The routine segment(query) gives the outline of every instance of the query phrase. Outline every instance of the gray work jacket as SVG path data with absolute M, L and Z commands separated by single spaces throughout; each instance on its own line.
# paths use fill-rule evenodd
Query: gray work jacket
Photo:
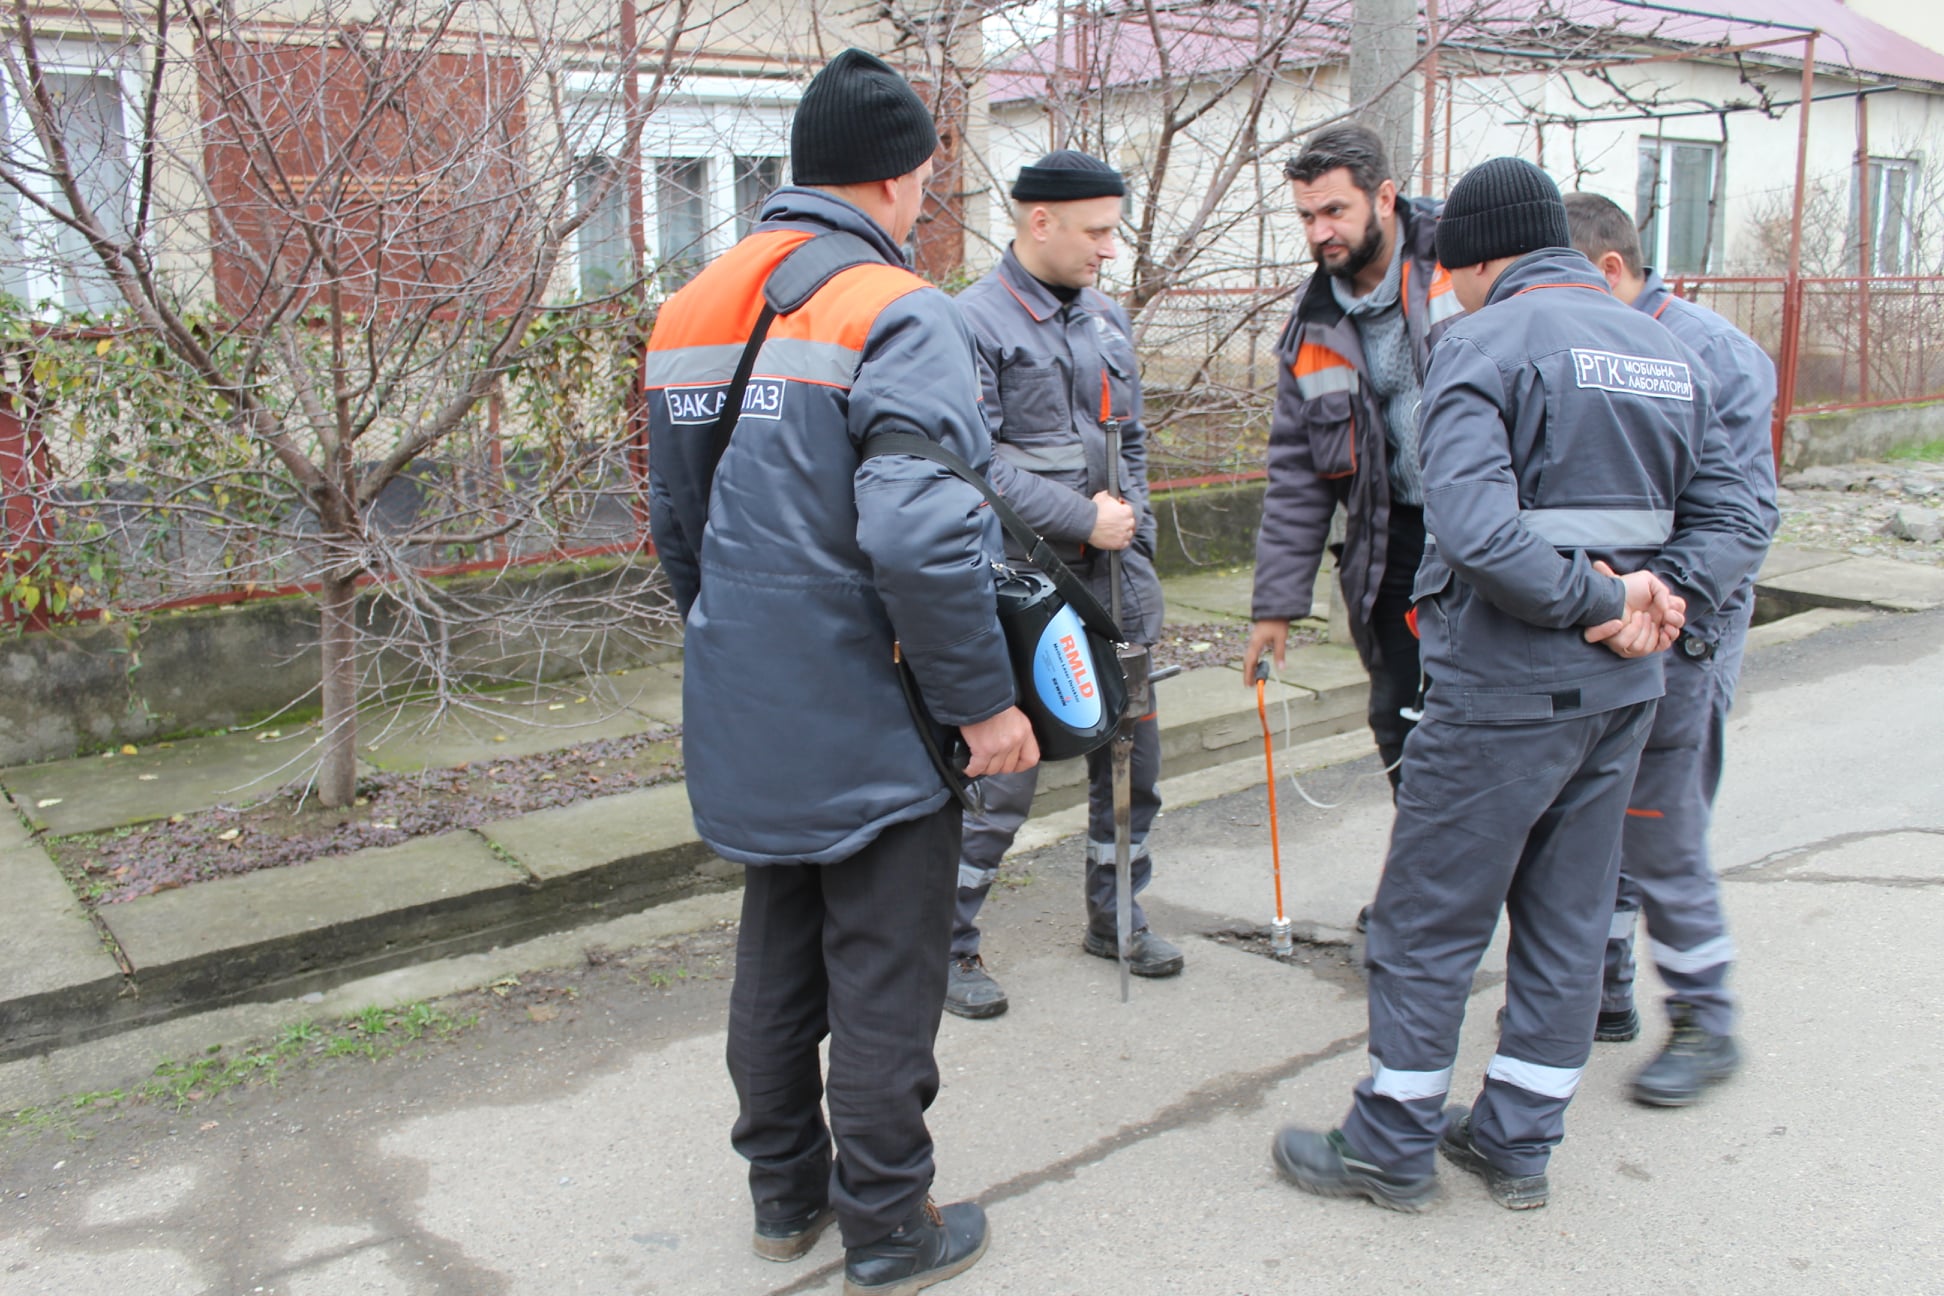
M 887 827 L 940 809 L 949 798 L 905 703 L 892 650 L 895 641 L 911 665 L 932 718 L 960 727 L 993 716 L 1015 702 L 1013 676 L 997 616 L 991 564 L 1002 554 L 998 524 L 979 494 L 939 465 L 907 455 L 860 456 L 864 440 L 877 432 L 915 433 L 939 441 L 978 468 L 989 456 L 970 331 L 949 298 L 909 271 L 886 233 L 860 210 L 827 193 L 787 187 L 768 199 L 760 226 L 662 306 L 646 354 L 652 535 L 686 621 L 683 696 L 687 788 L 699 836 L 721 855 L 741 863 L 829 863 L 849 858 Z M 874 246 L 885 262 L 843 270 L 797 312 L 778 318 L 758 356 L 733 437 L 710 483 L 709 428 L 761 306 L 762 283 L 789 250 L 825 230 L 849 231 Z
M 1327 275 L 1319 269 L 1304 287 L 1277 346 L 1278 384 L 1268 448 L 1268 480 L 1257 543 L 1252 612 L 1257 620 L 1307 617 L 1332 517 L 1339 502 L 1346 508 L 1346 530 L 1339 565 L 1352 636 L 1367 668 L 1376 669 L 1378 649 L 1368 627 L 1386 564 L 1391 500 L 1389 445 L 1382 399 L 1371 383 L 1358 329 L 1336 298 Z M 1461 311 L 1448 274 L 1435 261 L 1435 231 L 1441 204 L 1423 199 L 1398 203 L 1397 255 L 1404 258 L 1400 301 L 1420 375 L 1427 369 L 1431 348 Z
M 994 446 L 989 478 L 1029 525 L 1049 540 L 1106 606 L 1110 592 L 1108 555 L 1085 544 L 1096 522 L 1092 495 L 1107 488 L 1106 415 L 1120 421 L 1120 493 L 1137 512 L 1134 544 L 1122 552 L 1122 630 L 1130 642 L 1153 643 L 1163 622 L 1162 592 L 1153 564 L 1156 528 L 1148 492 L 1147 447 L 1137 363 L 1126 313 L 1107 296 L 1088 288 L 1066 304 L 1024 269 L 1010 247 L 998 265 L 956 298 L 975 333 L 985 414 Z
M 1481 311 L 1455 321 L 1433 352 L 1424 395 L 1421 444 L 1428 540 L 1414 590 L 1428 687 L 1425 715 L 1453 723 L 1517 723 L 1592 714 L 1662 696 L 1663 656 L 1626 660 L 1583 639 L 1581 630 L 1621 616 L 1625 597 L 1619 581 L 1593 570 L 1598 559 L 1622 573 L 1645 568 L 1664 576 L 1697 615 L 1717 609 L 1760 562 L 1768 536 L 1754 490 L 1713 409 L 1707 377 L 1697 357 L 1671 333 L 1612 297 L 1598 271 L 1579 253 L 1554 247 L 1522 257 L 1504 270 Z
M 1672 294 L 1658 273 L 1649 267 L 1644 288 L 1634 302 L 1635 308 L 1659 320 L 1698 356 L 1711 381 L 1716 412 L 1722 422 L 1731 447 L 1755 491 L 1766 534 L 1771 539 L 1779 522 L 1776 473 L 1771 426 L 1778 385 L 1774 363 L 1758 344 L 1717 313 Z M 1716 613 L 1692 617 L 1684 633 L 1716 646 L 1730 627 L 1745 626 L 1752 613 L 1756 572 L 1752 571 L 1733 590 Z

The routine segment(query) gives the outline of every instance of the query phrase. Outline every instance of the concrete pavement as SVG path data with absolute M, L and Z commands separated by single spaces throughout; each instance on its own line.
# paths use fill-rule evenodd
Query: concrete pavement
M 1179 981 L 1137 984 L 1132 1005 L 1118 1004 L 1112 966 L 1079 953 L 1079 866 L 1071 844 L 1015 860 L 989 906 L 988 956 L 1014 999 L 1009 1015 L 986 1023 L 947 1019 L 939 1043 L 944 1085 L 934 1112 L 942 1198 L 976 1195 L 990 1207 L 995 1240 L 984 1262 L 940 1292 L 1250 1294 L 1291 1291 L 1910 1292 L 1938 1290 L 1935 1168 L 1944 1152 L 1944 966 L 1934 956 L 1944 917 L 1943 611 L 1770 627 L 1749 658 L 1714 839 L 1741 959 L 1746 1072 L 1695 1109 L 1649 1111 L 1624 1099 L 1626 1081 L 1658 1037 L 1597 1050 L 1553 1167 L 1554 1204 L 1530 1215 L 1502 1212 L 1465 1176 L 1447 1172 L 1447 1202 L 1418 1218 L 1296 1194 L 1268 1168 L 1268 1139 L 1279 1122 L 1333 1123 L 1364 1066 L 1361 986 L 1327 946 L 1308 967 L 1286 967 L 1198 933 L 1264 922 L 1270 902 L 1262 791 L 1239 789 L 1185 808 L 1179 793 L 1155 831 L 1155 925 L 1185 938 L 1191 966 Z M 0 1270 L 8 1296 L 62 1296 L 131 1287 L 147 1293 L 836 1293 L 840 1253 L 833 1235 L 796 1266 L 769 1266 L 749 1256 L 742 1168 L 726 1145 L 733 1100 L 721 1068 L 723 980 L 658 991 L 588 972 L 558 1020 L 472 1034 L 414 1059 L 320 1067 L 270 1088 L 94 1127 L 88 1141 L 18 1135 L 0 1145 Z M 1285 787 L 1280 800 L 1291 915 L 1319 930 L 1339 928 L 1373 886 L 1389 817 L 1384 782 L 1369 757 L 1304 778 L 1318 811 Z M 1477 1083 L 1499 998 L 1494 955 L 1474 996 L 1456 1092 Z M 424 993 L 438 969 L 389 973 L 384 990 L 401 999 Z

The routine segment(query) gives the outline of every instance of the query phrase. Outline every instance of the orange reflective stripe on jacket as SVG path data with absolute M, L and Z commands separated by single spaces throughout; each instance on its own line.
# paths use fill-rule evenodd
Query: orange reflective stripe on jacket
M 1348 360 L 1338 352 L 1320 344 L 1305 342 L 1300 347 L 1291 369 L 1302 397 L 1307 400 L 1329 392 L 1357 390 L 1359 376 Z
M 644 389 L 722 383 L 729 379 L 762 310 L 762 288 L 779 261 L 813 236 L 798 229 L 748 236 L 696 276 L 663 305 L 648 344 Z M 773 321 L 754 374 L 848 388 L 870 331 L 883 310 L 897 299 L 926 286 L 924 280 L 903 267 L 877 264 L 853 267 L 838 274 L 801 309 Z

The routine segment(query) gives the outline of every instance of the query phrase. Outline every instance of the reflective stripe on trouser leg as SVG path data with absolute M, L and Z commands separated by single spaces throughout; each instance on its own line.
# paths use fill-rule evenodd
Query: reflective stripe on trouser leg
M 1651 702 L 1578 720 L 1582 754 L 1525 840 L 1523 856 L 1505 901 L 1509 929 L 1505 1023 L 1472 1118 L 1473 1141 L 1496 1167 L 1519 1176 L 1540 1173 L 1564 1132 L 1564 1113 L 1591 1050 L 1601 987 L 1603 952 L 1612 925 L 1623 817 L 1655 711 Z
M 1639 919 L 1637 894 L 1624 876 L 1620 879 L 1619 896 L 1609 930 L 1605 954 L 1601 1002 L 1600 1007 L 1602 1012 L 1623 1012 L 1633 1006 L 1635 973 L 1634 945 Z
M 1116 934 L 1115 867 L 1111 747 L 1105 746 L 1088 755 L 1089 789 L 1089 839 L 1084 894 L 1090 928 L 1102 934 Z M 1137 898 L 1150 881 L 1152 864 L 1145 843 L 1162 803 L 1157 788 L 1160 769 L 1159 721 L 1149 719 L 1136 726 L 1130 769 L 1131 891 Z M 1132 912 L 1132 931 L 1146 927 L 1146 914 L 1137 901 Z
M 1571 775 L 1605 732 L 1609 716 L 1514 726 L 1460 726 L 1432 719 L 1419 724 L 1407 745 L 1390 848 L 1369 923 L 1366 959 L 1369 971 L 1370 1052 L 1384 1070 L 1360 1082 L 1343 1129 L 1350 1146 L 1376 1163 L 1403 1175 L 1430 1173 L 1443 1123 L 1441 1098 L 1408 1098 L 1400 1087 L 1378 1085 L 1377 1074 L 1439 1073 L 1452 1065 L 1475 971 L 1496 925 L 1498 914 L 1524 868 L 1527 836 L 1540 833 Z M 1597 933 L 1585 948 L 1583 1033 L 1589 1047 L 1597 992 L 1599 942 L 1611 917 L 1616 823 L 1610 822 L 1588 905 L 1599 910 Z M 1544 1064 L 1580 1063 L 1584 1060 L 1525 1053 Z M 1617 820 L 1623 802 L 1616 796 L 1610 819 Z M 1523 1010 L 1530 1015 L 1538 1002 L 1529 996 Z
M 986 812 L 983 818 L 964 813 L 963 842 L 960 855 L 951 954 L 955 959 L 978 954 L 981 936 L 975 920 L 999 872 L 1000 863 L 1029 812 L 1037 781 L 1037 768 L 1013 774 L 990 775 L 980 780 Z
M 1631 807 L 1657 809 L 1658 816 L 1629 814 L 1623 839 L 1623 871 L 1640 904 L 1670 1005 L 1685 1005 L 1700 1028 L 1715 1034 L 1733 1033 L 1737 1002 L 1726 985 L 1733 953 L 1727 934 L 1718 880 L 1712 868 L 1707 841 L 1711 818 L 1711 795 L 1721 771 L 1728 690 L 1712 663 L 1667 655 L 1666 694 L 1637 777 Z

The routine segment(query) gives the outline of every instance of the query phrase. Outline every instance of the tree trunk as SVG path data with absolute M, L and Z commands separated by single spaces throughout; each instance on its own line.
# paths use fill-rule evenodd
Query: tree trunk
M 356 573 L 327 576 L 319 595 L 321 613 L 322 733 L 316 789 L 322 805 L 333 808 L 350 806 L 355 802 L 357 774 L 357 640 L 355 619 L 357 602 Z

